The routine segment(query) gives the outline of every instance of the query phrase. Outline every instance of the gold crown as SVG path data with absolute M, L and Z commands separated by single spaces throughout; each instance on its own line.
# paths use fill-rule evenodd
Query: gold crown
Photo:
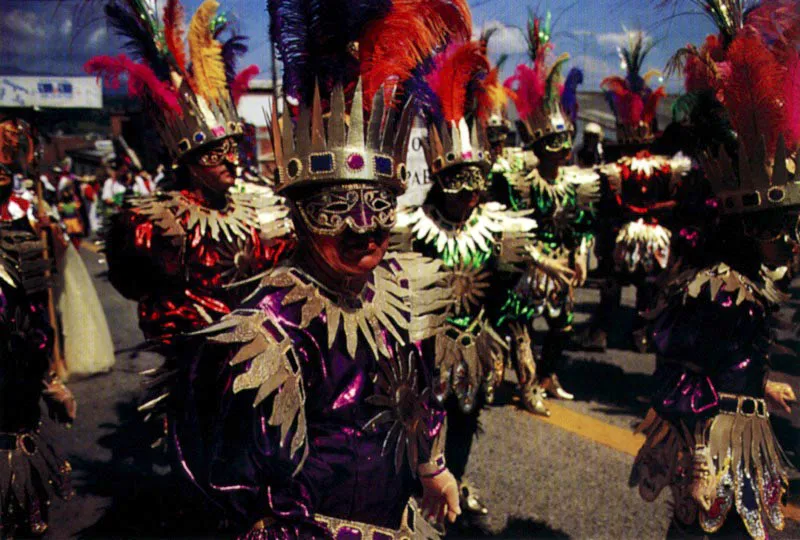
M 575 127 L 564 113 L 560 101 L 555 101 L 552 107 L 540 107 L 526 117 L 520 120 L 525 129 L 525 133 L 520 134 L 526 144 L 531 146 L 540 140 L 550 135 L 561 133 L 569 133 L 574 134 Z
M 272 118 L 270 129 L 276 162 L 276 192 L 282 192 L 292 187 L 337 183 L 368 182 L 383 184 L 399 192 L 406 191 L 408 177 L 405 161 L 411 128 L 415 114 L 414 100 L 409 100 L 402 109 L 384 105 L 387 101 L 382 87 L 373 98 L 371 115 L 366 126 L 363 117 L 362 85 L 359 81 L 353 98 L 348 122 L 343 88 L 339 84 L 332 91 L 330 113 L 327 119 L 327 130 L 323 116 L 319 88 L 316 88 L 311 108 L 301 104 L 296 129 L 286 111 L 278 123 L 277 105 L 273 99 Z M 393 91 L 388 102 L 394 102 Z
M 616 136 L 618 144 L 647 144 L 652 143 L 655 139 L 655 135 L 653 132 L 652 126 L 644 122 L 640 121 L 638 125 L 630 125 L 619 123 L 616 126 Z
M 163 142 L 170 152 L 173 159 L 177 161 L 188 153 L 225 138 L 233 136 L 239 138 L 243 135 L 243 126 L 230 94 L 220 95 L 219 100 L 210 102 L 192 90 L 188 83 L 173 72 L 172 77 L 178 90 L 177 99 L 182 111 L 180 115 L 154 108 L 157 114 L 150 115 Z
M 477 120 L 470 129 L 465 119 L 461 118 L 458 122 L 452 121 L 449 126 L 445 122 L 437 127 L 433 122 L 428 125 L 428 137 L 422 144 L 427 163 L 431 174 L 437 174 L 446 169 L 460 165 L 477 165 L 487 173 L 491 168 L 491 155 L 487 149 L 489 145 L 484 130 Z
M 738 152 L 738 174 L 737 168 L 725 149 L 721 146 L 716 157 L 706 153 L 699 158 L 700 164 L 710 182 L 714 194 L 721 201 L 720 212 L 724 214 L 740 214 L 800 205 L 800 182 L 794 181 L 795 175 L 799 165 L 798 156 L 788 156 L 783 135 L 780 135 L 771 167 L 767 155 L 766 146 L 763 139 L 752 156 L 748 157 L 743 144 L 740 140 Z
M 501 113 L 495 112 L 489 116 L 486 128 L 487 137 L 490 143 L 500 142 L 506 140 L 511 130 L 511 122 Z

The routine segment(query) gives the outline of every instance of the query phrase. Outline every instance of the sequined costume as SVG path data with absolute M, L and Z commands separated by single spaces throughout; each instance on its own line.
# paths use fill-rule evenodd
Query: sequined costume
M 666 91 L 661 87 L 653 89 L 647 83 L 659 73 L 655 71 L 639 74 L 653 45 L 641 32 L 630 32 L 628 45 L 620 50 L 620 56 L 629 59 L 624 64 L 626 71 L 625 76 L 608 76 L 601 84 L 616 121 L 617 145 L 607 145 L 606 150 L 614 161 L 600 167 L 603 199 L 599 206 L 596 253 L 599 265 L 599 272 L 605 280 L 601 290 L 601 303 L 594 317 L 586 343 L 589 348 L 606 349 L 608 334 L 620 303 L 622 285 L 636 285 L 636 312 L 643 312 L 651 306 L 656 289 L 656 279 L 670 264 L 675 197 L 684 176 L 691 168 L 691 160 L 678 156 L 672 158 L 650 153 L 656 138 L 656 110 Z M 649 341 L 644 320 L 637 316 L 633 330 L 633 344 L 641 352 L 648 351 Z
M 432 205 L 405 209 L 400 213 L 392 241 L 392 248 L 404 252 L 412 251 L 442 261 L 447 284 L 452 287 L 455 301 L 447 319 L 446 331 L 437 336 L 437 363 L 439 379 L 435 393 L 443 403 L 452 391 L 464 413 L 470 413 L 476 405 L 478 391 L 485 390 L 491 402 L 497 385 L 502 382 L 508 346 L 496 326 L 502 318 L 502 308 L 510 273 L 520 275 L 525 267 L 534 257 L 532 248 L 536 223 L 523 212 L 507 211 L 497 203 L 486 203 L 477 207 L 463 223 L 451 223 Z
M 431 450 L 442 433 L 444 416 L 432 393 L 432 366 L 422 360 L 431 355 L 432 343 L 419 344 L 441 325 L 441 308 L 448 303 L 447 290 L 435 288 L 440 264 L 414 255 L 388 255 L 359 296 L 346 298 L 329 291 L 293 262 L 270 271 L 262 281 L 258 291 L 236 311 L 205 331 L 211 342 L 231 351 L 230 364 L 211 362 L 225 367 L 216 375 L 228 391 L 220 397 L 193 396 L 195 405 L 225 412 L 214 431 L 225 434 L 202 459 L 181 445 L 183 433 L 192 433 L 191 418 L 177 428 L 177 442 L 192 477 L 208 480 L 208 491 L 224 503 L 244 528 L 266 524 L 266 537 L 310 537 L 326 530 L 315 514 L 399 530 L 400 519 L 414 487 L 413 471 L 437 454 Z M 250 533 L 253 538 L 263 537 L 257 530 Z
M 703 531 L 712 533 L 721 528 L 732 508 L 742 517 L 750 536 L 765 539 L 766 523 L 782 530 L 784 523 L 780 502 L 788 483 L 785 457 L 772 431 L 765 402 L 763 385 L 768 371 L 768 354 L 770 347 L 770 319 L 781 296 L 768 281 L 755 282 L 722 262 L 704 269 L 690 271 L 672 281 L 664 295 L 664 302 L 652 315 L 654 323 L 654 343 L 658 357 L 658 367 L 654 375 L 657 384 L 652 409 L 638 429 L 648 438 L 636 458 L 630 481 L 646 501 L 654 501 L 666 486 L 671 490 L 676 520 L 685 525 L 699 524 Z M 699 459 L 711 464 L 703 491 L 707 508 L 703 508 L 693 497 L 693 463 Z
M 531 64 L 520 64 L 504 84 L 513 91 L 513 98 L 520 115 L 519 129 L 524 145 L 524 151 L 509 152 L 511 161 L 497 173 L 494 183 L 507 186 L 508 203 L 517 208 L 530 208 L 538 225 L 536 246 L 542 257 L 556 262 L 570 272 L 575 272 L 577 278 L 568 283 L 555 279 L 542 265 L 531 267 L 508 295 L 505 319 L 519 326 L 530 326 L 534 317 L 544 315 L 549 330 L 544 337 L 542 355 L 536 365 L 536 374 L 548 396 L 572 400 L 572 395 L 565 391 L 558 380 L 558 371 L 563 358 L 563 349 L 572 330 L 574 285 L 582 285 L 588 266 L 588 251 L 593 239 L 593 206 L 599 197 L 599 178 L 594 172 L 564 165 L 572 149 L 577 113 L 576 91 L 583 78 L 582 72 L 574 67 L 563 80 L 559 71 L 570 58 L 566 52 L 549 64 L 548 53 L 552 48 L 550 14 L 543 18 L 531 15 L 528 37 Z M 538 414 L 549 415 L 542 399 L 526 399 L 526 406 Z M 533 357 L 533 352 L 519 351 L 517 357 Z M 527 339 L 516 340 L 521 347 L 529 348 Z
M 287 220 L 288 209 L 284 209 L 274 224 L 279 235 L 270 244 L 262 237 L 255 195 L 232 193 L 227 196 L 228 205 L 221 210 L 211 209 L 201 195 L 187 190 L 131 199 L 129 209 L 115 215 L 107 245 L 110 279 L 113 285 L 127 297 L 138 301 L 140 326 L 147 339 L 167 344 L 178 334 L 198 330 L 228 313 L 252 291 L 252 287 L 226 287 L 262 272 L 277 262 L 292 245 L 286 234 L 288 230 L 277 227 L 281 220 Z
M 791 278 L 792 255 L 800 244 L 797 227 L 800 204 L 800 186 L 796 181 L 800 144 L 792 114 L 800 93 L 783 67 L 795 58 L 798 22 L 794 13 L 788 14 L 775 3 L 765 3 L 746 10 L 737 4 L 728 16 L 715 19 L 724 41 L 712 35 L 701 48 L 690 47 L 685 62 L 686 89 L 689 94 L 689 128 L 696 134 L 704 133 L 696 154 L 713 196 L 706 203 L 707 219 L 699 234 L 699 252 L 666 285 L 649 317 L 657 359 L 652 409 L 639 429 L 647 438 L 636 458 L 630 480 L 645 500 L 652 501 L 668 486 L 673 496 L 675 533 L 768 539 L 772 529 L 783 530 L 785 520 L 780 501 L 788 485 L 786 459 L 772 430 L 768 406 L 788 409 L 795 396 L 791 386 L 770 379 L 769 352 L 780 349 L 774 341 L 779 304 L 789 299 L 785 291 Z M 721 111 L 725 115 L 722 124 L 708 119 Z M 717 4 L 709 2 L 704 13 L 716 14 Z M 771 76 L 777 78 L 775 87 L 762 87 Z M 756 87 L 766 93 L 757 96 Z M 696 99 L 702 93 L 709 99 Z
M 12 173 L 19 165 L 17 154 L 29 129 L 25 123 L 14 119 L 4 119 L 0 125 L 0 537 L 42 535 L 48 528 L 48 512 L 51 499 L 55 497 L 69 498 L 72 493 L 69 481 L 70 464 L 59 456 L 40 433 L 40 404 L 43 398 L 52 417 L 62 422 L 72 422 L 74 413 L 74 397 L 50 370 L 53 336 L 47 309 L 47 289 L 50 285 L 45 274 L 51 263 L 44 257 L 45 246 L 35 233 L 26 210 L 28 205 L 10 194 Z M 69 401 L 72 407 L 70 415 L 64 405 Z
M 192 392 L 172 434 L 185 472 L 208 496 L 226 510 L 236 532 L 247 538 L 429 538 L 437 535 L 408 500 L 420 487 L 427 491 L 437 477 L 448 481 L 439 493 L 455 494 L 456 486 L 442 456 L 445 414 L 432 392 L 434 335 L 441 328 L 452 295 L 441 284 L 440 263 L 414 254 L 385 254 L 390 231 L 396 222 L 397 196 L 405 190 L 409 177 L 404 163 L 416 106 L 395 69 L 409 74 L 419 61 L 449 37 L 463 39 L 471 34 L 466 4 L 428 0 L 403 4 L 360 15 L 363 26 L 327 28 L 328 33 L 314 33 L 283 18 L 289 13 L 323 20 L 328 9 L 347 9 L 337 2 L 309 3 L 285 0 L 270 3 L 272 38 L 284 60 L 284 90 L 297 106 L 284 102 L 282 116 L 274 102 L 269 127 L 276 159 L 276 192 L 289 200 L 299 244 L 289 260 L 266 272 L 256 292 L 229 315 L 197 335 L 208 339 L 189 369 Z M 397 61 L 384 73 L 378 51 Z M 358 41 L 358 55 L 346 45 Z M 454 4 L 467 12 L 453 13 Z

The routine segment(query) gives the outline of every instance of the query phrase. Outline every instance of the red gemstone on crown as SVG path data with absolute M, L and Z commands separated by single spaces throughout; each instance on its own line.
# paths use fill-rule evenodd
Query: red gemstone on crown
M 352 170 L 359 170 L 363 168 L 365 163 L 364 157 L 362 155 L 354 153 L 349 155 L 346 160 L 347 167 Z

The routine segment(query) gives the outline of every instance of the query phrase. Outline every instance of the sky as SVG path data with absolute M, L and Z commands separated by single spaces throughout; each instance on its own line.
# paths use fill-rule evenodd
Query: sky
M 507 76 L 516 64 L 526 61 L 525 42 L 520 28 L 525 27 L 528 10 L 553 11 L 555 53 L 569 52 L 571 56 L 570 66 L 583 68 L 585 76 L 583 90 L 597 90 L 604 76 L 621 72 L 617 48 L 627 42 L 627 31 L 642 30 L 657 43 L 646 62 L 645 69 L 662 69 L 673 52 L 688 43 L 699 43 L 714 27 L 701 15 L 681 13 L 687 9 L 679 7 L 657 8 L 658 0 L 478 0 L 470 0 L 476 36 L 484 28 L 493 26 L 499 29 L 490 42 L 490 54 L 494 60 L 502 53 L 510 56 L 503 74 Z M 115 54 L 119 52 L 119 40 L 107 26 L 103 17 L 100 0 L 0 0 L 0 75 L 83 75 L 82 64 L 96 54 Z M 222 7 L 240 26 L 240 31 L 250 37 L 250 50 L 241 65 L 257 64 L 261 69 L 263 78 L 269 78 L 270 60 L 269 56 L 268 19 L 265 0 L 221 0 Z M 191 13 L 203 0 L 183 0 L 187 13 Z M 677 79 L 666 82 L 669 91 L 677 91 L 681 88 Z M 147 0 L 162 8 L 164 0 Z

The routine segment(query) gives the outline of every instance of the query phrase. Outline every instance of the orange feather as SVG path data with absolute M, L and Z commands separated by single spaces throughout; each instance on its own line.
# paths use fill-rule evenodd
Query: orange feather
M 472 26 L 470 13 L 466 0 L 395 0 L 387 16 L 368 25 L 359 41 L 359 53 L 361 61 L 361 72 L 366 104 L 371 103 L 372 96 L 385 81 L 394 78 L 402 82 L 410 77 L 415 67 L 450 40 L 466 41 L 470 39 Z
M 179 0 L 167 0 L 164 10 L 164 33 L 166 45 L 176 62 L 177 66 L 182 74 L 186 74 L 186 53 L 184 43 L 184 37 L 185 33 L 184 24 L 185 16 L 184 9 Z
M 456 122 L 465 117 L 467 102 L 467 95 L 471 82 L 481 75 L 487 76 L 491 68 L 488 59 L 482 52 L 482 48 L 479 42 L 470 42 L 458 45 L 452 45 L 438 58 L 436 67 L 428 78 L 431 88 L 439 98 L 445 120 Z

